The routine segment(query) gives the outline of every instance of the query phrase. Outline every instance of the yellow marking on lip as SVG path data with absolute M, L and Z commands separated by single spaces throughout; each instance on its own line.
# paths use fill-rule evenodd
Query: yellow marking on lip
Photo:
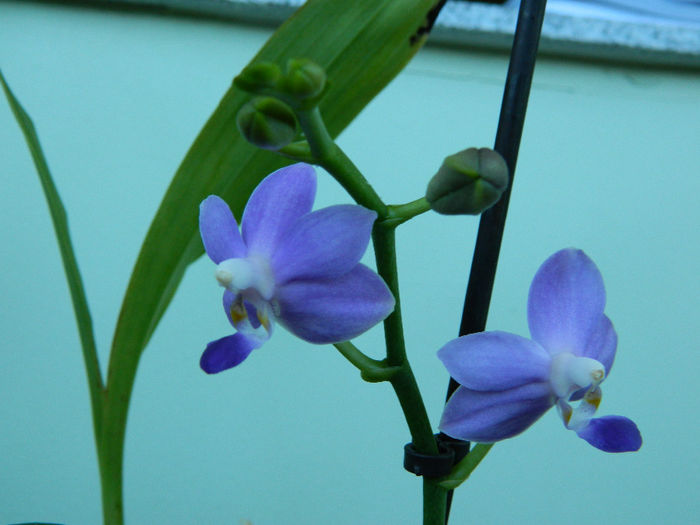
M 269 332 L 270 330 L 270 322 L 268 316 L 264 314 L 261 310 L 257 310 L 256 313 L 257 313 L 257 317 L 262 326 Z
M 597 410 L 601 402 L 602 398 L 602 393 L 600 389 L 596 389 L 594 390 L 588 391 L 584 397 L 584 401 L 591 405 Z
M 564 418 L 565 425 L 569 426 L 568 425 L 571 419 L 573 412 L 573 411 L 570 406 L 566 405 L 562 408 L 561 407 L 562 414 L 563 420 Z
M 586 399 L 586 402 L 591 405 L 597 410 L 601 402 L 601 398 L 599 397 L 595 397 L 597 398 L 590 399 Z
M 233 305 L 230 310 L 231 317 L 235 325 L 236 324 L 246 319 L 247 319 L 247 314 L 246 309 L 237 305 Z

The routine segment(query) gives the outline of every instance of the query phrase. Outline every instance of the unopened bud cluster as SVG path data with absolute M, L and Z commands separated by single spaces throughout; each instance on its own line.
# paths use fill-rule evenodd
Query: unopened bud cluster
M 239 88 L 259 96 L 254 98 L 241 108 L 237 116 L 237 126 L 244 137 L 255 146 L 270 150 L 278 150 L 293 142 L 298 128 L 294 110 L 310 109 L 318 104 L 327 86 L 325 71 L 321 66 L 308 59 L 289 59 L 283 72 L 277 64 L 270 62 L 261 62 L 248 66 L 234 80 L 234 84 Z
M 327 86 L 327 79 L 325 71 L 321 66 L 309 59 L 302 58 L 288 60 L 284 72 L 277 64 L 270 62 L 260 62 L 247 67 L 234 79 L 234 83 L 237 87 L 254 94 L 272 96 L 281 100 L 295 108 L 305 109 L 318 103 Z

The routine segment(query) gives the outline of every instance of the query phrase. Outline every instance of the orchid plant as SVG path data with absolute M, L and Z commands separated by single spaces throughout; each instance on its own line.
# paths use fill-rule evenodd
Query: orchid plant
M 400 402 L 410 434 L 403 466 L 424 479 L 424 525 L 445 525 L 452 491 L 467 479 L 495 442 L 517 436 L 555 405 L 566 427 L 602 452 L 638 451 L 643 440 L 634 422 L 622 416 L 593 417 L 601 401 L 601 383 L 609 376 L 617 348 L 617 334 L 605 312 L 605 290 L 599 269 L 583 251 L 567 247 L 546 259 L 532 281 L 526 310 L 531 338 L 480 328 L 447 343 L 436 354 L 456 382 L 435 435 L 407 354 L 402 326 L 394 231 L 402 224 L 423 213 L 483 215 L 482 225 L 499 213 L 498 245 L 512 183 L 519 132 L 498 134 L 496 150 L 470 148 L 448 157 L 432 179 L 426 179 L 427 193 L 405 204 L 387 205 L 333 138 L 419 49 L 443 2 L 407 0 L 381 2 L 362 0 L 340 8 L 330 0 L 311 0 L 296 16 L 283 26 L 240 76 L 184 160 L 154 220 L 133 273 L 114 338 L 106 384 L 99 369 L 89 313 L 63 210 L 31 121 L 2 78 L 3 87 L 31 149 L 52 214 L 78 321 L 90 390 L 101 481 L 105 525 L 123 524 L 122 463 L 127 411 L 138 360 L 189 262 L 204 251 L 214 264 L 214 284 L 223 288 L 222 306 L 234 332 L 206 344 L 199 365 L 209 375 L 238 366 L 271 337 L 277 322 L 307 343 L 333 346 L 370 382 L 389 382 Z M 314 164 L 335 178 L 354 201 L 313 211 L 317 176 Z M 529 20 L 524 45 L 531 60 L 524 78 L 531 78 L 539 31 L 545 2 L 524 0 L 520 20 Z M 382 321 L 387 349 L 383 359 L 373 359 L 351 340 Z M 482 257 L 478 239 L 473 269 L 484 264 L 494 276 L 496 257 Z M 371 239 L 377 268 L 373 269 L 360 262 Z M 520 103 L 523 116 L 528 89 L 503 99 Z M 336 17 L 337 8 L 373 16 Z M 376 50 L 397 49 L 391 56 L 366 50 L 368 44 Z

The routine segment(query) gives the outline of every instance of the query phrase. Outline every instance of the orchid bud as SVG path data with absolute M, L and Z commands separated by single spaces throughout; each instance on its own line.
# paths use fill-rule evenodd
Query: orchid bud
M 234 80 L 234 84 L 241 89 L 253 93 L 258 93 L 263 90 L 272 89 L 275 87 L 281 76 L 281 70 L 277 64 L 270 62 L 260 62 L 246 67 Z
M 291 109 L 281 101 L 270 97 L 256 97 L 242 107 L 238 113 L 236 120 L 238 128 L 243 136 L 251 143 L 261 148 L 271 150 L 278 150 L 292 142 L 296 134 L 296 119 Z
M 309 59 L 303 58 L 299 59 L 291 59 L 287 62 L 287 66 L 285 75 L 279 85 L 286 94 L 297 100 L 307 100 L 318 96 L 323 93 L 326 86 L 326 74 L 324 68 Z
M 426 198 L 433 210 L 442 214 L 480 214 L 497 202 L 507 187 L 509 179 L 507 166 L 501 155 L 495 151 L 487 148 L 469 148 L 445 158 L 441 167 L 428 184 Z

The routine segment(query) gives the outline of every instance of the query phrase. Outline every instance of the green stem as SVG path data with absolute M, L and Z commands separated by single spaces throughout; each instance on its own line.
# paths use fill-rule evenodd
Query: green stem
M 401 368 L 387 365 L 386 360 L 378 360 L 371 358 L 358 349 L 354 344 L 349 341 L 333 344 L 345 358 L 353 365 L 360 370 L 362 378 L 368 382 L 380 382 L 390 380 Z
M 421 453 L 438 455 L 438 449 L 424 403 L 406 355 L 401 314 L 395 244 L 395 227 L 403 221 L 428 209 L 423 198 L 402 206 L 387 207 L 372 187 L 352 162 L 334 142 L 327 131 L 318 108 L 307 110 L 297 110 L 297 116 L 313 155 L 319 164 L 329 172 L 346 190 L 357 203 L 377 212 L 379 217 L 374 226 L 372 235 L 378 274 L 382 277 L 392 293 L 396 302 L 394 311 L 385 319 L 384 326 L 387 357 L 383 362 L 394 369 L 389 380 L 397 396 L 409 428 L 414 448 Z M 446 510 L 446 491 L 431 480 L 424 480 L 424 525 L 444 525 Z M 341 344 L 339 350 L 357 366 L 357 362 L 365 360 L 351 347 Z
M 426 454 L 437 454 L 438 450 L 424 403 L 411 368 L 406 356 L 404 336 L 402 324 L 395 246 L 395 228 L 381 223 L 376 223 L 373 232 L 373 241 L 378 273 L 384 280 L 394 296 L 396 301 L 395 310 L 384 320 L 385 338 L 387 353 L 387 363 L 402 368 L 390 380 L 401 406 L 411 434 L 413 444 L 417 451 Z
M 316 162 L 334 176 L 334 177 L 357 203 L 377 212 L 380 219 L 386 218 L 388 212 L 387 207 L 373 188 L 354 164 L 335 143 L 327 130 L 317 106 L 309 110 L 301 110 L 297 112 L 297 117 L 306 137 Z
M 425 454 L 438 455 L 438 449 L 422 398 L 410 366 L 407 361 L 398 373 L 392 376 L 390 382 L 396 394 L 404 414 L 411 436 L 413 445 L 416 451 Z
M 423 478 L 423 525 L 445 525 L 446 503 L 447 490 L 442 487 L 432 479 L 428 478 Z
M 385 221 L 397 226 L 402 223 L 416 216 L 426 212 L 431 209 L 430 205 L 425 197 L 422 197 L 411 202 L 399 205 L 388 205 L 388 214 Z

